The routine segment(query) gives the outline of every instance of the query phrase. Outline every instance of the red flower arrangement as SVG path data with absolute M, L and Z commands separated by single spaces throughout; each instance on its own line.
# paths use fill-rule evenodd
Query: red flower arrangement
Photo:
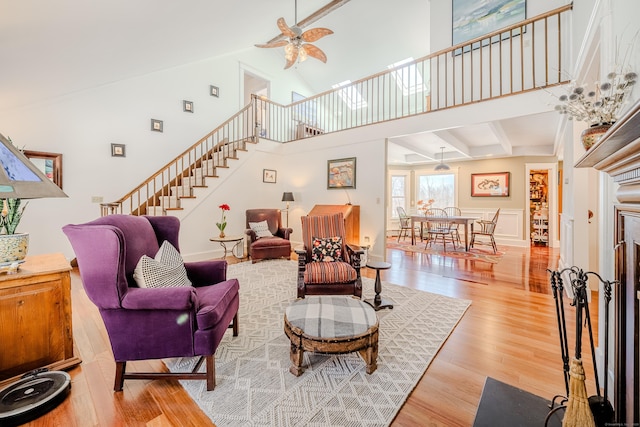
M 222 204 L 218 207 L 222 210 L 221 222 L 217 222 L 216 225 L 217 227 L 220 231 L 220 237 L 224 237 L 224 229 L 226 228 L 227 222 L 226 224 L 226 219 L 225 212 L 230 210 L 230 208 L 228 204 Z

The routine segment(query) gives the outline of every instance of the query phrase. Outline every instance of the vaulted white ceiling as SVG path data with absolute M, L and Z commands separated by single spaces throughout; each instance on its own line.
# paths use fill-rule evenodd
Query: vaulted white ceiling
M 280 33 L 275 21 L 282 16 L 291 26 L 294 21 L 294 0 L 191 0 L 184 2 L 172 0 L 116 0 L 102 1 L 58 0 L 54 2 L 35 0 L 3 1 L 0 7 L 0 112 L 50 100 L 72 93 L 196 61 L 254 49 L 254 44 L 266 42 Z M 331 85 L 348 79 L 355 80 L 384 70 L 387 65 L 410 57 L 419 58 L 429 53 L 430 2 L 426 0 L 351 0 L 309 26 L 333 29 L 334 34 L 315 42 L 329 56 L 326 65 L 312 59 L 281 72 L 299 74 L 318 93 L 330 89 Z M 558 116 L 552 113 L 392 138 L 390 162 L 402 164 L 440 160 L 440 146 L 445 146 L 445 160 L 459 160 L 500 156 L 537 154 L 552 155 Z M 330 0 L 299 0 L 297 16 L 300 20 L 326 5 Z M 272 54 L 281 56 L 284 65 L 283 49 L 272 49 Z

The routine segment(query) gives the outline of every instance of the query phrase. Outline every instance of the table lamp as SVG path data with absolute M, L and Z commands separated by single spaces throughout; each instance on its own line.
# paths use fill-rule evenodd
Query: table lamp
M 0 134 L 0 161 L 2 168 L 0 168 L 0 199 L 4 199 L 0 203 L 2 214 L 0 220 L 0 265 L 8 265 L 18 262 L 22 262 L 27 253 L 28 245 L 28 233 L 15 233 L 25 207 L 20 208 L 21 200 L 28 199 L 58 197 L 68 197 L 65 193 L 22 153 L 12 143 L 9 139 Z
M 286 225 L 288 229 L 288 222 L 289 206 L 289 202 L 295 201 L 294 200 L 293 193 L 291 192 L 283 192 L 282 201 L 287 202 L 286 205 Z

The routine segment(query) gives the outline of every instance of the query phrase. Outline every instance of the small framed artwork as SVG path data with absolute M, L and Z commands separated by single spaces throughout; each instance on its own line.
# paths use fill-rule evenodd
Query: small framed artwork
M 328 161 L 327 186 L 328 189 L 356 189 L 356 157 L 352 158 L 347 158 L 331 160 Z
M 263 182 L 266 183 L 276 183 L 277 171 L 275 170 L 263 169 Z
M 51 180 L 62 189 L 62 154 L 36 151 L 24 150 L 23 154 L 42 172 Z
M 111 146 L 111 156 L 114 157 L 125 157 L 125 145 L 123 144 L 118 144 L 112 143 Z
M 471 174 L 471 197 L 509 197 L 510 172 L 499 172 L 497 173 L 489 173 Z
M 183 100 L 183 111 L 186 112 L 193 113 L 193 102 L 191 101 Z
M 152 131 L 163 132 L 163 120 L 151 119 L 151 129 Z
M 210 85 L 210 95 L 215 97 L 219 97 L 219 88 L 216 86 Z

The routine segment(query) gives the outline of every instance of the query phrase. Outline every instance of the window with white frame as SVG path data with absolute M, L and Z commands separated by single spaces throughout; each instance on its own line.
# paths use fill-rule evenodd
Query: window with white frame
M 391 195 L 390 199 L 391 217 L 393 219 L 398 219 L 399 217 L 397 210 L 398 207 L 402 207 L 406 211 L 408 211 L 408 200 L 407 198 L 409 190 L 409 182 L 407 174 L 400 174 L 392 173 L 390 176 L 390 189 Z
M 416 199 L 425 201 L 432 199 L 434 200 L 432 207 L 437 208 L 441 208 L 457 206 L 456 187 L 456 174 L 452 172 L 438 173 L 416 172 Z

